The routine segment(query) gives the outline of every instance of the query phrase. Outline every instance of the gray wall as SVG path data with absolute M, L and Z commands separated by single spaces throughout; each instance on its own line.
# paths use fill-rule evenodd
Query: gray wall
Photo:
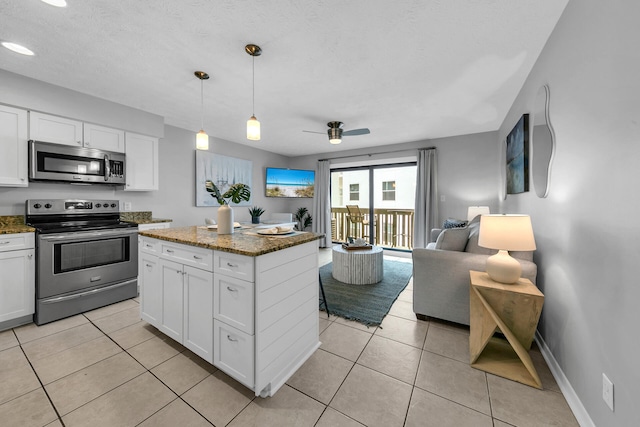
M 498 193 L 500 182 L 499 164 L 500 160 L 499 155 L 494 148 L 499 136 L 496 131 L 476 134 L 459 136 L 377 147 L 369 149 L 351 150 L 334 153 L 329 152 L 317 155 L 291 158 L 291 168 L 315 169 L 318 159 L 332 159 L 332 167 L 346 167 L 364 162 L 369 164 L 382 163 L 396 159 L 405 159 L 409 156 L 415 158 L 418 148 L 437 147 L 438 170 L 439 216 L 438 223 L 449 217 L 466 219 L 468 205 L 489 205 L 492 212 L 496 212 L 499 206 Z M 306 206 L 311 210 L 311 202 Z
M 216 207 L 195 207 L 195 132 L 180 129 L 164 125 L 164 119 L 159 116 L 5 71 L 0 69 L 0 103 L 30 110 L 39 111 L 143 134 L 160 137 L 159 148 L 160 191 L 148 192 L 125 192 L 119 187 L 91 185 L 86 186 L 52 183 L 30 183 L 28 188 L 0 187 L 0 215 L 23 215 L 25 199 L 48 198 L 105 198 L 131 202 L 133 211 L 152 211 L 154 216 L 174 219 L 174 226 L 203 224 L 205 217 L 217 218 Z M 289 199 L 274 199 L 265 197 L 264 182 L 266 167 L 288 167 L 288 158 L 262 150 L 213 138 L 209 141 L 211 152 L 253 161 L 252 203 L 266 209 L 265 218 L 273 212 L 291 212 L 295 203 Z M 236 221 L 251 220 L 247 208 L 241 207 L 234 210 Z
M 93 185 L 87 186 L 53 183 L 29 183 L 29 187 L 25 188 L 0 187 L 0 215 L 15 215 L 24 214 L 24 203 L 26 199 L 45 198 L 104 198 L 115 199 L 132 203 L 132 211 L 152 211 L 154 217 L 169 218 L 173 220 L 172 226 L 182 226 L 204 224 L 204 217 L 217 218 L 217 207 L 195 207 L 195 132 L 167 126 L 163 130 L 165 137 L 159 141 L 159 191 L 139 192 L 125 192 L 119 187 Z M 272 212 L 293 212 L 294 202 L 290 199 L 265 198 L 264 181 L 266 167 L 289 167 L 287 157 L 242 145 L 210 137 L 210 152 L 253 161 L 252 181 L 252 204 L 266 208 L 265 219 Z M 236 207 L 234 211 L 235 221 L 249 221 L 250 217 L 247 207 Z
M 102 125 L 151 136 L 162 137 L 164 133 L 164 119 L 160 116 L 67 89 L 6 71 L 0 69 L 0 103 L 30 110 L 42 112 Z
M 539 330 L 548 348 L 591 419 L 597 426 L 623 426 L 640 425 L 640 370 L 636 359 L 640 351 L 637 328 L 640 323 L 640 288 L 634 267 L 640 257 L 638 214 L 640 210 L 640 198 L 637 193 L 640 132 L 638 122 L 640 115 L 640 54 L 632 45 L 640 39 L 640 3 L 631 1 L 612 1 L 584 0 L 570 2 L 499 131 L 503 140 L 522 113 L 532 112 L 537 89 L 545 83 L 550 86 L 551 96 L 550 112 L 557 139 L 557 149 L 552 168 L 549 197 L 537 198 L 534 191 L 507 197 L 503 204 L 506 212 L 531 214 L 538 249 L 534 255 L 539 268 L 538 283 L 546 298 Z M 611 412 L 602 399 L 602 372 L 614 382 L 615 412 Z
M 151 210 L 154 216 L 173 219 L 173 226 L 182 226 L 204 224 L 204 217 L 217 218 L 217 207 L 195 207 L 195 132 L 174 127 L 165 126 L 165 138 L 161 139 L 159 153 L 160 191 L 134 193 L 130 192 L 118 192 L 117 197 L 123 201 L 131 201 L 133 211 Z M 263 218 L 267 218 L 270 213 L 279 212 L 292 212 L 290 199 L 265 198 L 265 167 L 288 167 L 288 157 L 212 137 L 209 138 L 210 152 L 252 161 L 252 204 L 263 207 L 266 211 Z M 237 221 L 250 221 L 250 216 L 247 207 L 235 207 L 233 218 Z

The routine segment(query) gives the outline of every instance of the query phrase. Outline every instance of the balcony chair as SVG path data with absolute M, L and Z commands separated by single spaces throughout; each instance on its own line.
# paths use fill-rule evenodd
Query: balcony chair
M 352 232 L 354 237 L 359 237 L 356 235 L 357 229 L 357 224 L 360 224 L 362 232 L 362 237 L 367 238 L 369 237 L 367 233 L 369 228 L 369 224 L 370 222 L 360 210 L 359 205 L 346 205 L 347 210 L 348 212 L 347 217 L 350 223 L 353 227 Z

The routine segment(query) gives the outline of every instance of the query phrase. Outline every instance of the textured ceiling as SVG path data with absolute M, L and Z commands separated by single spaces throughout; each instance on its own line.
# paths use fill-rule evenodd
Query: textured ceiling
M 569 0 L 397 0 L 337 0 L 295 1 L 199 0 L 68 0 L 68 7 L 59 9 L 36 0 L 0 0 L 0 40 L 20 43 L 37 53 L 28 58 L 0 48 L 0 68 L 163 116 L 165 123 L 197 132 L 200 128 L 200 81 L 192 73 L 197 70 L 207 71 L 212 78 L 204 82 L 205 111 L 204 128 L 209 135 L 291 156 L 319 153 L 497 130 Z M 251 95 L 252 59 L 243 49 L 248 42 L 260 45 L 264 53 L 255 59 L 255 113 L 262 125 L 262 141 L 254 142 L 246 140 L 246 121 L 252 113 Z M 301 132 L 306 129 L 325 133 L 327 121 L 344 121 L 346 130 L 368 126 L 371 135 L 344 137 L 342 145 L 330 146 L 328 136 Z

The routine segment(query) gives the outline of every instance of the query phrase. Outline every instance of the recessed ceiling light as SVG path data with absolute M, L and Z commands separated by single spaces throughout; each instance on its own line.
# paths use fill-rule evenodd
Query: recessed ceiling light
M 67 4 L 66 0 L 41 0 L 44 2 L 53 6 L 60 7 L 66 7 L 67 5 Z
M 18 44 L 9 42 L 4 42 L 0 43 L 6 48 L 12 51 L 23 55 L 32 56 L 34 55 L 34 52 L 27 48 Z

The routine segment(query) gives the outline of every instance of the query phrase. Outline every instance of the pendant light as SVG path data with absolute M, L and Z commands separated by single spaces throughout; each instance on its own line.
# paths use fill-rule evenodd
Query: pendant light
M 205 72 L 201 71 L 194 72 L 195 76 L 201 80 L 201 129 L 196 135 L 196 149 L 203 150 L 208 150 L 209 146 L 209 137 L 203 129 L 204 112 L 203 93 L 203 80 L 209 79 L 209 75 Z
M 248 54 L 252 56 L 252 115 L 247 122 L 247 139 L 255 141 L 260 140 L 260 123 L 255 116 L 254 110 L 255 108 L 255 57 L 260 56 L 262 52 L 260 47 L 256 45 L 252 44 L 245 45 L 245 50 Z

